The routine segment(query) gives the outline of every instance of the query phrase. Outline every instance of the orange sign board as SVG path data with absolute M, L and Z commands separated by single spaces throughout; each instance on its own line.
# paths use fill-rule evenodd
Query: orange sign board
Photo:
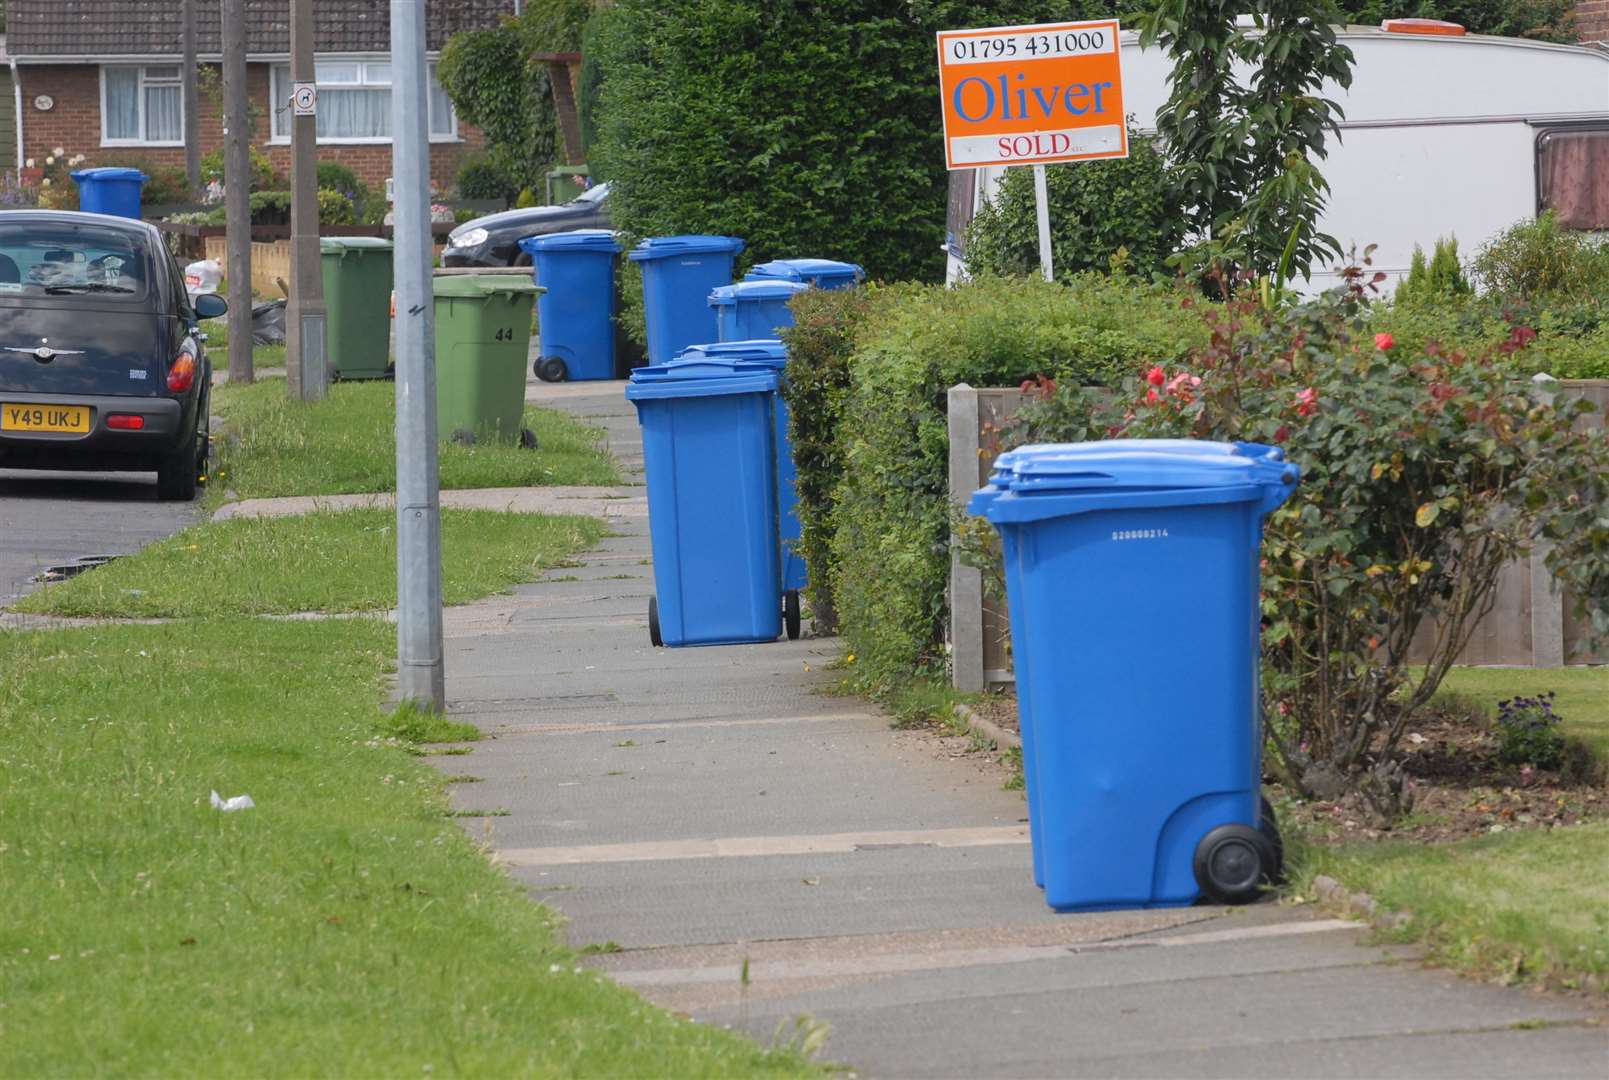
M 1118 21 L 1097 21 L 938 32 L 937 37 L 947 165 L 952 170 L 997 165 L 1037 164 L 1127 157 L 1128 149 L 1123 98 Z

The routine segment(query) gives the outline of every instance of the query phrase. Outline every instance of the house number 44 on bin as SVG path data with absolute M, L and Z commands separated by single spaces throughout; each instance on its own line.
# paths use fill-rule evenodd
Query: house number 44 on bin
M 1169 534 L 1167 528 L 1153 528 L 1149 529 L 1113 530 L 1110 538 L 1115 541 L 1122 541 L 1163 538 L 1167 538 Z

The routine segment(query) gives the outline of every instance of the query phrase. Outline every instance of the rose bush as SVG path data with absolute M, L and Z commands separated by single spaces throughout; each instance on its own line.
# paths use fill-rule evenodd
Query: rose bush
M 1293 499 L 1267 519 L 1263 554 L 1263 685 L 1272 766 L 1295 791 L 1330 799 L 1357 790 L 1383 822 L 1405 813 L 1413 801 L 1396 749 L 1407 725 L 1429 700 L 1492 602 L 1499 570 L 1542 538 L 1554 543 L 1546 563 L 1599 634 L 1609 633 L 1609 433 L 1576 429 L 1577 416 L 1590 407 L 1517 375 L 1512 356 L 1528 347 L 1535 334 L 1517 326 L 1501 347 L 1478 355 L 1444 352 L 1432 341 L 1416 356 L 1402 356 L 1388 335 L 1371 338 L 1360 286 L 1281 311 L 1246 302 L 1202 309 L 1212 338 L 1177 370 L 1154 370 L 1109 401 L 1067 382 L 1026 410 L 1018 438 L 1036 442 L 1114 437 L 1190 437 L 1278 444 L 1304 473 Z M 1427 658 L 1423 675 L 1411 678 L 1407 655 L 1417 636 Z

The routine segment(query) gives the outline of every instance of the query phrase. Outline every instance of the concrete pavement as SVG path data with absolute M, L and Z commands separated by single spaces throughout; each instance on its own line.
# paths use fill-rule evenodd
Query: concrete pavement
M 446 626 L 449 711 L 487 733 L 469 755 L 437 758 L 443 770 L 480 779 L 452 786 L 458 809 L 488 814 L 463 821 L 532 893 L 567 918 L 573 944 L 605 950 L 588 961 L 656 1001 L 706 1022 L 744 1028 L 763 1041 L 829 1024 L 824 1058 L 879 1076 L 1594 1076 L 1609 1070 L 1609 1029 L 1595 1004 L 1478 984 L 1417 964 L 1411 952 L 1371 945 L 1363 928 L 1286 906 L 1054 915 L 1032 885 L 1022 795 L 1002 789 L 1000 768 L 929 734 L 897 732 L 862 702 L 830 695 L 831 639 L 672 651 L 649 646 L 645 612 L 653 586 L 646 517 L 624 513 L 611 518 L 612 534 L 571 568 L 455 613 Z M 604 426 L 631 482 L 642 476 L 636 420 L 617 383 L 532 386 L 527 396 Z

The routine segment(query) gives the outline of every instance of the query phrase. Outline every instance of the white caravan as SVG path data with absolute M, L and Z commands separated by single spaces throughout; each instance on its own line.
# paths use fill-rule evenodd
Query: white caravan
M 1345 250 L 1375 244 L 1374 268 L 1397 276 L 1407 272 L 1416 244 L 1429 253 L 1438 237 L 1456 236 L 1462 253 L 1472 253 L 1510 224 L 1552 208 L 1568 226 L 1609 230 L 1609 49 L 1475 35 L 1454 36 L 1350 26 L 1338 36 L 1356 55 L 1351 88 L 1326 87 L 1324 94 L 1342 106 L 1341 140 L 1328 139 L 1328 157 L 1317 164 L 1332 189 L 1319 229 L 1334 236 Z M 1158 48 L 1140 49 L 1137 33 L 1125 32 L 1121 43 L 1125 105 L 1139 130 L 1154 130 L 1157 111 L 1166 102 L 1169 60 Z M 952 172 L 947 224 L 950 282 L 964 276 L 964 238 L 973 213 L 991 197 L 1006 166 Z M 1310 290 L 1322 290 L 1337 283 L 1339 266 L 1315 267 Z

